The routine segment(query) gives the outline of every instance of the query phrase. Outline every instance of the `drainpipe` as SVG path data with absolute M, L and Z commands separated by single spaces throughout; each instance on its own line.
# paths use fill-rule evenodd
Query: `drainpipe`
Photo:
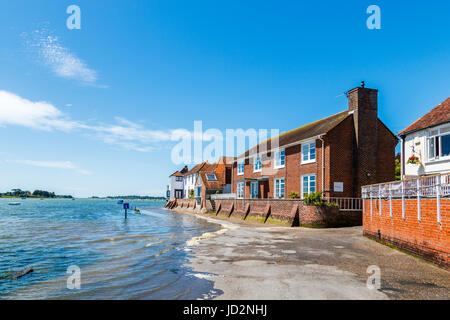
M 325 179 L 325 166 L 324 162 L 325 156 L 325 143 L 323 139 L 323 137 L 325 134 L 318 136 L 319 141 L 320 140 L 321 140 L 322 146 L 322 157 L 321 155 L 322 161 L 322 193 L 324 193 Z

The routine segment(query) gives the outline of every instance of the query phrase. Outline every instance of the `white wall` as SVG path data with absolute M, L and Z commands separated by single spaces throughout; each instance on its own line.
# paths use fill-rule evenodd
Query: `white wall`
M 193 190 L 195 188 L 195 184 L 197 177 L 197 173 L 187 176 L 184 177 L 184 198 L 188 198 L 189 196 L 189 190 Z
M 175 196 L 175 190 L 183 190 L 184 188 L 184 183 L 182 178 L 182 181 L 176 181 L 176 177 L 175 176 L 171 176 L 169 179 L 169 186 L 170 194 L 170 198 L 174 198 Z
M 428 153 L 428 148 L 427 141 L 428 133 L 430 129 L 419 131 L 410 134 L 405 137 L 404 155 L 405 171 L 405 176 L 412 176 L 428 174 L 433 174 L 446 172 L 450 172 L 450 159 L 429 160 Z M 409 164 L 407 162 L 409 158 L 413 155 L 413 147 L 414 149 L 414 155 L 418 156 L 420 160 L 421 164 L 417 165 Z M 443 126 L 437 126 L 431 129 L 449 126 L 447 124 Z

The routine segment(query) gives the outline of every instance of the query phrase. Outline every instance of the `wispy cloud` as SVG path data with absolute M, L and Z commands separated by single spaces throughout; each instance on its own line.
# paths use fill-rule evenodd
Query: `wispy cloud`
M 161 149 L 175 136 L 182 136 L 190 133 L 186 130 L 151 130 L 146 128 L 141 125 L 123 118 L 115 117 L 116 124 L 89 124 L 79 121 L 74 121 L 70 117 L 48 102 L 34 102 L 9 92 L 0 90 L 0 126 L 15 125 L 39 130 L 52 131 L 63 131 L 67 132 L 76 130 L 81 131 L 100 140 L 105 143 L 122 148 L 142 152 L 147 152 Z
M 70 161 L 46 161 L 24 160 L 15 160 L 11 162 L 13 162 L 27 165 L 31 166 L 47 168 L 61 169 L 68 170 L 72 170 L 84 175 L 89 175 L 93 172 L 83 169 L 80 168 Z
M 25 37 L 28 48 L 34 52 L 36 52 L 39 60 L 40 61 L 51 69 L 53 73 L 60 77 L 78 81 L 86 85 L 95 85 L 99 87 L 103 87 L 105 86 L 96 85 L 97 77 L 97 73 L 94 69 L 89 68 L 87 64 L 68 48 L 63 46 L 58 36 L 49 31 L 47 27 L 37 29 L 31 33 L 24 33 L 23 36 Z

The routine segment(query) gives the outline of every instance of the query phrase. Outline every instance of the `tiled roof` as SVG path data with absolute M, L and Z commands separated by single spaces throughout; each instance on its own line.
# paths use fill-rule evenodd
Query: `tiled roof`
M 222 189 L 222 188 L 225 183 L 225 175 L 221 173 L 217 172 L 205 172 L 201 171 L 199 174 L 199 178 L 202 182 L 202 186 L 203 186 L 207 189 L 211 189 L 218 190 Z M 212 181 L 208 180 L 206 176 L 208 174 L 213 174 L 215 175 L 217 179 L 216 181 Z
M 443 123 L 450 122 L 450 97 L 447 99 L 420 118 L 399 133 L 399 135 L 403 135 L 410 132 L 415 131 L 437 125 Z
M 207 163 L 208 162 L 203 162 L 199 164 L 198 164 L 195 166 L 190 170 L 184 174 L 184 176 L 188 176 L 199 172 Z
M 181 177 L 184 175 L 178 171 L 177 171 L 171 175 L 170 174 L 170 178 L 172 176 L 176 176 Z
M 331 116 L 306 125 L 290 131 L 284 133 L 274 138 L 269 139 L 263 142 L 252 148 L 244 153 L 241 157 L 247 157 L 251 154 L 256 154 L 259 150 L 260 146 L 267 143 L 267 150 L 271 150 L 272 139 L 279 138 L 279 147 L 283 147 L 292 143 L 314 137 L 328 132 L 335 127 L 345 119 L 352 114 L 347 110 Z

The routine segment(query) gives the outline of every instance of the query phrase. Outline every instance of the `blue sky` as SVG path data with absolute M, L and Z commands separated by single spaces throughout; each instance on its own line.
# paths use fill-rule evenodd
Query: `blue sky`
M 194 120 L 202 120 L 204 129 L 265 128 L 286 131 L 347 109 L 346 97 L 342 93 L 366 81 L 366 86 L 379 89 L 379 116 L 394 132 L 398 132 L 449 96 L 450 50 L 448 15 L 450 2 L 446 1 L 257 1 L 20 1 L 0 0 L 0 132 L 2 139 L 0 154 L 0 193 L 13 188 L 50 190 L 62 194 L 81 196 L 126 194 L 163 195 L 169 174 L 181 167 L 172 162 L 170 155 L 174 142 L 167 137 L 176 129 L 193 130 Z M 66 8 L 73 3 L 81 8 L 81 30 L 68 30 Z M 374 3 L 381 8 L 381 30 L 368 30 L 366 8 Z

